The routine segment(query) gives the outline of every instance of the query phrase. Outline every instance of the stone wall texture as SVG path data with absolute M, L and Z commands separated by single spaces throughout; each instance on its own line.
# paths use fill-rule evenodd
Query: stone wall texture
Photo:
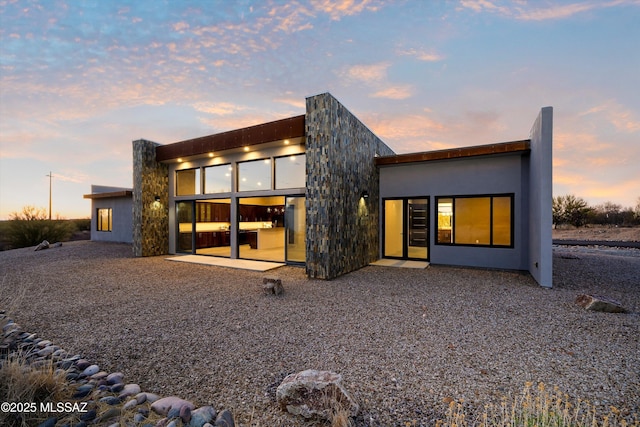
M 330 94 L 326 93 L 306 98 L 306 162 L 307 177 L 306 200 L 306 271 L 309 278 L 332 279 L 365 266 L 379 257 L 379 179 L 374 160 L 376 155 L 394 155 L 393 151 Z M 365 191 L 369 195 L 366 199 L 361 197 Z
M 159 144 L 142 139 L 133 141 L 133 246 L 134 256 L 152 256 L 168 254 L 169 248 L 168 181 L 168 166 L 156 161 L 155 149 Z M 159 196 L 160 200 L 156 202 L 156 196 Z

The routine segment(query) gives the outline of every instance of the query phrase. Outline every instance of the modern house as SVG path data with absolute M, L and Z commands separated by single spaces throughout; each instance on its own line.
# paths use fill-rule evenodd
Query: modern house
M 365 266 L 381 258 L 419 260 L 442 264 L 529 271 L 542 287 L 552 286 L 551 200 L 552 107 L 542 108 L 528 138 L 518 141 L 445 150 L 397 155 L 329 93 L 306 98 L 306 114 L 255 126 L 164 145 L 145 140 L 133 141 L 133 249 L 136 256 L 145 256 L 182 253 L 302 264 L 310 278 L 332 279 Z
M 98 241 L 106 241 L 132 243 L 133 220 L 132 211 L 132 199 L 133 189 L 127 188 L 92 185 L 90 194 L 83 195 L 85 199 L 91 199 L 91 240 Z

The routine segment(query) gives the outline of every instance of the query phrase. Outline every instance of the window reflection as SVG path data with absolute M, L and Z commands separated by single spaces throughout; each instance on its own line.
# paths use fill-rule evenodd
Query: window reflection
M 306 154 L 299 154 L 275 158 L 276 189 L 305 187 L 306 175 Z
M 204 168 L 204 193 L 208 194 L 228 192 L 231 192 L 232 173 L 233 169 L 231 165 L 225 164 L 227 165 L 222 165 L 207 167 Z
M 238 164 L 238 191 L 244 191 L 267 190 L 271 189 L 271 159 L 263 159 L 244 162 Z

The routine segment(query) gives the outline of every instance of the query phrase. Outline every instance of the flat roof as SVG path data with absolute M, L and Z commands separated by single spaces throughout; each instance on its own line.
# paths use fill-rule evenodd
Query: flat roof
M 162 162 L 184 157 L 203 155 L 212 152 L 227 150 L 287 139 L 291 139 L 305 136 L 305 115 L 293 117 L 248 127 L 187 140 L 165 145 L 156 146 L 156 160 Z
M 88 199 L 98 199 L 107 198 L 124 197 L 128 197 L 132 196 L 132 190 L 123 190 L 119 191 L 105 192 L 99 193 L 95 193 L 87 194 L 83 195 L 83 198 Z
M 530 140 L 525 140 L 484 145 L 441 150 L 377 157 L 375 160 L 376 165 L 380 166 L 440 160 L 462 158 L 500 154 L 517 153 L 526 153 L 530 152 Z

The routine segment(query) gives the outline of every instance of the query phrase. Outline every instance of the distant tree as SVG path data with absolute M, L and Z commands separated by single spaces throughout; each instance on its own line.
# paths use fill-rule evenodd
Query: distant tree
M 597 206 L 593 210 L 594 216 L 592 222 L 599 224 L 608 225 L 620 225 L 624 222 L 622 213 L 623 209 L 622 206 L 609 201 L 608 201 L 603 204 Z
M 620 225 L 625 226 L 634 226 L 640 224 L 640 218 L 636 219 L 634 211 L 631 207 L 629 207 L 624 209 L 619 213 L 620 221 Z
M 33 206 L 24 206 L 21 212 L 15 212 L 10 214 L 10 219 L 7 234 L 11 247 L 18 248 L 32 246 L 36 245 L 46 240 L 52 243 L 67 240 L 73 232 L 75 227 L 71 221 L 63 220 L 48 220 L 45 208 L 37 208 Z
M 571 195 L 553 197 L 552 203 L 552 212 L 554 224 L 570 224 L 579 227 L 585 224 L 592 210 L 584 199 Z
M 636 205 L 634 209 L 634 215 L 636 220 L 640 221 L 640 197 L 638 197 L 636 203 Z

